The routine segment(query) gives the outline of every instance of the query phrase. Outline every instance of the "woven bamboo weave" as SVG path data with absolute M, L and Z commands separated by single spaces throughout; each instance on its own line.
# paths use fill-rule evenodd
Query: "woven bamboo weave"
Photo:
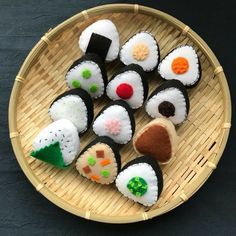
M 231 119 L 231 104 L 229 91 L 223 70 L 213 53 L 202 39 L 188 26 L 174 18 L 162 12 L 143 6 L 127 4 L 114 4 L 93 8 L 80 13 L 47 32 L 29 54 L 16 77 L 9 105 L 9 118 L 10 136 L 16 157 L 23 171 L 38 191 L 51 201 L 60 207 L 72 213 L 87 219 L 111 223 L 125 223 L 146 220 L 167 212 L 188 200 L 204 183 L 216 167 L 227 142 Z M 161 58 L 178 45 L 189 44 L 195 48 L 199 56 L 202 67 L 202 79 L 197 87 L 188 90 L 190 98 L 190 113 L 187 121 L 176 129 L 180 140 L 178 149 L 174 158 L 168 165 L 162 166 L 164 177 L 164 189 L 158 202 L 150 208 L 144 207 L 124 197 L 116 190 L 115 186 L 102 186 L 91 182 L 80 176 L 73 165 L 68 170 L 60 170 L 29 156 L 34 138 L 40 130 L 51 122 L 48 113 L 49 104 L 60 94 L 68 89 L 64 80 L 65 74 L 72 62 L 82 55 L 77 44 L 80 33 L 90 24 L 99 19 L 110 18 L 116 25 L 119 31 L 122 45 L 131 35 L 142 30 L 150 31 L 156 37 L 160 48 Z M 142 108 L 135 113 L 136 125 L 136 131 L 151 120 Z M 131 143 L 121 149 L 122 165 L 136 157 Z M 162 82 L 158 75 L 154 73 L 149 80 L 150 93 Z M 81 149 L 96 136 L 91 130 L 81 137 Z M 107 65 L 109 77 L 122 66 L 120 62 L 115 62 Z M 108 99 L 104 98 L 95 102 L 95 114 L 107 103 Z

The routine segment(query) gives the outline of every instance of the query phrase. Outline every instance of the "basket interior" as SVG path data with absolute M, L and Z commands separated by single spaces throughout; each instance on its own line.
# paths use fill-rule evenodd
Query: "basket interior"
M 124 13 L 113 13 L 100 16 L 91 16 L 87 21 L 77 21 L 57 36 L 41 53 L 29 70 L 17 101 L 17 128 L 21 135 L 21 143 L 24 155 L 30 169 L 39 180 L 54 194 L 68 203 L 74 208 L 86 211 L 88 210 L 96 214 L 107 216 L 129 216 L 163 207 L 180 195 L 182 191 L 190 187 L 193 182 L 205 171 L 206 163 L 212 156 L 216 155 L 223 121 L 224 105 L 221 85 L 217 79 L 213 79 L 214 70 L 206 57 L 192 41 L 173 26 L 157 18 L 142 14 Z M 80 57 L 81 53 L 78 46 L 78 38 L 83 29 L 99 18 L 109 18 L 116 24 L 119 31 L 122 45 L 131 35 L 142 30 L 150 31 L 158 41 L 162 58 L 171 50 L 179 45 L 188 44 L 193 46 L 199 55 L 202 67 L 202 79 L 197 87 L 188 90 L 190 98 L 190 113 L 186 122 L 177 128 L 177 132 L 180 138 L 177 152 L 174 158 L 168 165 L 162 166 L 164 177 L 164 188 L 160 198 L 156 204 L 150 208 L 144 207 L 124 197 L 116 190 L 115 186 L 103 186 L 94 183 L 80 176 L 74 166 L 66 170 L 60 170 L 33 158 L 29 157 L 33 140 L 40 130 L 51 122 L 48 113 L 49 104 L 60 94 L 68 89 L 64 79 L 65 74 L 72 62 Z M 133 151 L 132 142 L 121 149 L 122 165 L 138 155 Z M 151 120 L 143 108 L 136 112 L 136 132 L 144 125 Z M 162 82 L 158 74 L 152 74 L 149 79 L 150 93 Z M 90 129 L 81 139 L 81 148 L 96 137 Z M 121 62 L 115 62 L 107 65 L 109 78 L 117 69 L 122 67 Z M 107 103 L 108 99 L 104 98 L 95 101 L 95 114 Z

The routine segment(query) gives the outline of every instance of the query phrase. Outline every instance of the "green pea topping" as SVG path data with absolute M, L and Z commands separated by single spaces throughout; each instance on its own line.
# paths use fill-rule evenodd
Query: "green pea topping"
M 81 74 L 84 79 L 89 79 L 92 75 L 91 71 L 89 69 L 85 69 L 81 72 L 83 73 Z
M 104 178 L 108 178 L 110 176 L 110 172 L 107 170 L 102 170 L 101 173 Z
M 147 192 L 148 186 L 147 182 L 142 178 L 137 176 L 138 177 L 132 177 L 134 178 L 130 179 L 127 185 L 127 187 L 131 193 L 137 197 L 141 197 L 142 196 Z
M 87 161 L 90 166 L 94 166 L 96 163 L 96 159 L 94 157 L 90 156 L 91 157 L 88 157 Z
M 72 82 L 72 86 L 75 88 L 81 88 L 81 84 L 79 80 L 73 80 Z
M 89 91 L 92 93 L 96 93 L 98 90 L 98 86 L 95 84 L 91 84 L 89 88 Z

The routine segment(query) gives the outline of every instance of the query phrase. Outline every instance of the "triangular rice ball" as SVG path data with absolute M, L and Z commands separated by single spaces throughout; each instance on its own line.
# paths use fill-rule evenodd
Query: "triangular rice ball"
M 99 136 L 107 136 L 114 140 L 115 142 L 120 144 L 124 144 L 128 143 L 131 139 L 134 133 L 135 129 L 135 121 L 133 116 L 132 109 L 123 101 L 116 101 L 109 103 L 99 114 L 95 120 L 93 126 L 93 131 Z
M 50 124 L 46 127 L 40 131 L 40 132 L 36 137 L 33 142 L 33 149 L 32 156 L 39 157 L 39 159 L 54 165 L 58 167 L 64 167 L 70 164 L 78 155 L 80 148 L 80 142 L 78 134 L 77 129 L 71 121 L 64 119 L 60 119 Z M 63 160 L 64 165 L 60 164 L 62 163 L 61 157 Z M 53 157 L 54 161 L 51 161 Z M 60 148 L 60 150 L 57 149 Z
M 106 91 L 108 97 L 113 100 L 119 100 L 121 99 L 128 103 L 131 108 L 134 109 L 140 108 L 143 104 L 147 97 L 148 93 L 148 83 L 146 74 L 141 67 L 135 64 L 131 64 L 123 68 L 119 71 L 113 75 L 107 86 Z

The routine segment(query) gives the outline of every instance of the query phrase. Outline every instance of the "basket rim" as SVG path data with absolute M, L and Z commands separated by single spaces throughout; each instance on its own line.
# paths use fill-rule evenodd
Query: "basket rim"
M 216 57 L 204 40 L 190 28 L 180 21 L 166 13 L 152 8 L 136 4 L 108 4 L 91 8 L 83 11 L 75 15 L 58 25 L 43 36 L 30 52 L 24 62 L 19 71 L 14 83 L 10 98 L 8 113 L 9 131 L 11 141 L 16 158 L 23 171 L 34 187 L 50 201 L 61 208 L 71 213 L 84 218 L 107 223 L 129 223 L 147 220 L 165 213 L 177 207 L 191 197 L 206 181 L 214 170 L 222 155 L 226 145 L 230 129 L 231 119 L 231 103 L 230 94 L 225 74 Z M 17 121 L 16 102 L 21 90 L 22 85 L 29 69 L 37 56 L 39 56 L 41 51 L 47 46 L 53 38 L 71 24 L 79 20 L 86 20 L 91 16 L 114 12 L 119 12 L 140 13 L 142 14 L 155 16 L 167 22 L 182 31 L 183 34 L 187 34 L 190 39 L 202 50 L 215 70 L 214 71 L 216 78 L 220 80 L 220 82 L 223 94 L 224 106 L 226 111 L 224 114 L 224 124 L 222 128 L 220 143 L 218 143 L 219 147 L 219 151 L 209 163 L 208 167 L 191 185 L 191 186 L 170 202 L 160 208 L 146 212 L 125 216 L 111 216 L 98 214 L 81 209 L 76 208 L 46 188 L 34 174 L 28 166 L 28 164 L 24 157 L 20 140 L 20 134 L 17 130 Z

